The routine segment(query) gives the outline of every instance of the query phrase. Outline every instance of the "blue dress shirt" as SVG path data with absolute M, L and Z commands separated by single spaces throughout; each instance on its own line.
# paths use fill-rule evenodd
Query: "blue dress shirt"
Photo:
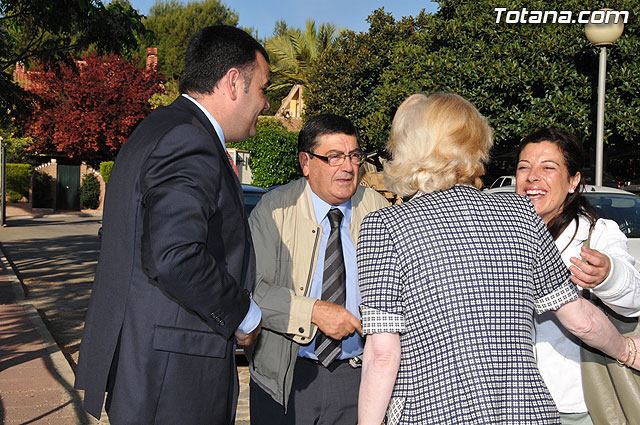
M 349 230 L 351 219 L 351 204 L 350 200 L 336 207 L 329 204 L 317 196 L 310 188 L 316 221 L 322 228 L 322 236 L 320 241 L 318 258 L 312 279 L 311 287 L 308 296 L 312 298 L 321 299 L 325 252 L 331 228 L 327 214 L 331 208 L 338 208 L 343 214 L 340 230 L 346 274 L 346 301 L 345 308 L 360 320 L 358 307 L 361 302 L 357 271 L 356 256 L 356 249 Z M 337 359 L 348 359 L 362 354 L 363 342 L 359 334 L 355 332 L 342 341 L 342 351 Z M 299 356 L 317 360 L 315 353 L 315 337 L 311 344 L 300 346 Z

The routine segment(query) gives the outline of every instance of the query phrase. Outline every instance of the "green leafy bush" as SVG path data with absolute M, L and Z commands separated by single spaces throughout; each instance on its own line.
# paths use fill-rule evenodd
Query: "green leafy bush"
M 93 209 L 97 209 L 99 205 L 100 195 L 100 184 L 96 176 L 90 173 L 84 175 L 81 186 L 80 191 L 80 203 L 83 208 Z
M 269 128 L 281 130 L 288 130 L 284 125 L 279 119 L 271 117 L 260 117 L 257 123 L 256 127 L 258 130 L 263 129 Z
M 53 208 L 52 178 L 48 174 L 40 173 L 35 173 L 33 177 L 33 186 L 32 195 L 33 193 L 32 206 L 35 208 Z
M 6 183 L 6 188 L 11 202 L 16 202 L 24 196 L 24 197 L 28 198 L 31 181 L 31 177 L 33 172 L 33 166 L 29 164 L 7 164 L 6 175 L 7 180 Z
M 23 197 L 23 195 L 13 190 L 9 189 L 6 190 L 6 195 L 8 202 L 15 203 L 15 202 L 19 202 Z
M 256 136 L 237 143 L 229 143 L 230 147 L 246 150 L 251 153 L 251 161 L 250 166 L 253 177 L 252 184 L 265 187 L 287 183 L 299 177 L 300 173 L 298 168 L 297 147 L 297 133 L 271 127 L 257 129 Z
M 103 179 L 106 185 L 107 184 L 114 164 L 114 161 L 108 161 L 104 162 L 101 162 L 100 165 L 100 171 L 99 169 L 100 174 L 103 178 Z

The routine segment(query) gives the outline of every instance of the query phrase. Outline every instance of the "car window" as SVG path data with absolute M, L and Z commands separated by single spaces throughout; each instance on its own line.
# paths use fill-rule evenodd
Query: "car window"
M 261 198 L 264 192 L 248 192 L 243 192 L 244 197 L 245 211 L 248 217 Z
M 491 188 L 495 188 L 503 186 L 503 182 L 504 178 L 500 177 L 501 178 L 496 179 L 490 187 Z
M 617 222 L 622 232 L 629 237 L 640 237 L 640 198 L 631 195 L 617 194 L 589 193 L 583 193 L 591 205 L 597 212 L 600 217 L 613 220 Z

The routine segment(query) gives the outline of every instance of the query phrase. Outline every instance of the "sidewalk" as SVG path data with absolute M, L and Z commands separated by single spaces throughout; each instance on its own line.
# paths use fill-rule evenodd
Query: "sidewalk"
M 51 238 L 59 244 L 69 246 L 70 241 L 60 229 L 63 225 L 59 220 L 50 224 L 49 214 L 42 214 L 44 220 L 56 233 L 41 230 L 39 226 L 21 224 L 20 233 L 26 239 L 21 244 L 7 237 L 16 252 L 9 250 L 13 261 L 19 260 L 14 266 L 19 268 L 23 279 L 26 271 L 32 275 L 35 268 L 37 276 L 47 282 L 28 282 L 23 285 L 16 276 L 0 245 L 0 424 L 49 424 L 64 425 L 91 424 L 108 425 L 108 420 L 104 411 L 100 422 L 81 409 L 81 394 L 73 389 L 74 375 L 68 359 L 60 350 L 49 329 L 66 343 L 75 344 L 79 336 L 74 333 L 71 337 L 65 333 L 76 328 L 77 320 L 61 313 L 72 308 L 82 311 L 86 310 L 86 302 L 74 284 L 63 285 L 54 281 L 60 279 L 71 282 L 71 276 L 61 275 L 57 268 L 62 267 L 74 276 L 84 278 L 78 267 L 79 260 L 76 255 L 70 259 L 60 257 L 58 251 L 38 256 L 34 250 L 42 249 L 39 245 L 33 246 L 25 242 L 34 238 Z M 249 374 L 247 365 L 237 367 L 240 380 L 240 391 L 235 425 L 249 425 Z M 29 297 L 25 300 L 24 285 L 29 288 Z M 88 249 L 83 245 L 84 253 L 93 252 L 93 248 Z M 92 216 L 82 212 L 70 215 Z M 29 218 L 36 214 L 23 216 L 24 211 L 17 215 Z M 54 214 L 58 219 L 63 214 Z M 64 261 L 76 262 L 71 264 Z
M 54 341 L 35 308 L 25 302 L 22 286 L 0 250 L 0 316 L 0 416 L 0 423 L 9 424 L 54 424 L 59 425 L 94 424 L 99 423 L 82 409 L 80 395 L 73 388 L 74 375 L 70 366 Z

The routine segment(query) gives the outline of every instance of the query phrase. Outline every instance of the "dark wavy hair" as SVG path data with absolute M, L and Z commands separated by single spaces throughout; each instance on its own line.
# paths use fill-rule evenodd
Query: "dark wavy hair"
M 582 144 L 575 135 L 567 131 L 560 129 L 547 127 L 539 129 L 524 137 L 518 149 L 518 160 L 524 147 L 531 143 L 549 142 L 554 144 L 562 153 L 564 159 L 564 163 L 568 171 L 568 178 L 575 175 L 581 170 L 584 160 L 584 150 Z M 581 215 L 588 219 L 592 227 L 598 218 L 596 213 L 587 200 L 581 193 L 584 189 L 584 176 L 581 175 L 581 179 L 574 193 L 568 193 L 564 201 L 562 211 L 549 222 L 547 226 L 549 231 L 555 240 L 566 228 L 574 219 L 577 223 Z M 571 239 L 572 241 L 575 236 L 575 232 Z

